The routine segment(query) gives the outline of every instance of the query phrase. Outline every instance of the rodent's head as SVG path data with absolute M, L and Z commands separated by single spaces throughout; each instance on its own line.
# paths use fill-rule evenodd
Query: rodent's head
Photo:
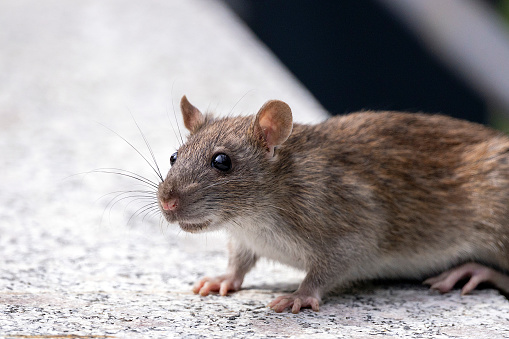
M 178 222 L 184 231 L 195 232 L 212 229 L 236 218 L 250 215 L 256 211 L 261 202 L 267 199 L 270 188 L 268 184 L 268 169 L 271 161 L 275 161 L 275 147 L 282 144 L 292 132 L 292 115 L 289 106 L 282 101 L 272 100 L 264 104 L 256 116 L 217 118 L 203 114 L 186 99 L 185 95 L 181 101 L 181 109 L 185 126 L 190 132 L 187 142 L 178 149 L 170 158 L 171 167 L 165 180 L 159 185 L 158 194 L 159 206 L 165 218 L 170 222 Z

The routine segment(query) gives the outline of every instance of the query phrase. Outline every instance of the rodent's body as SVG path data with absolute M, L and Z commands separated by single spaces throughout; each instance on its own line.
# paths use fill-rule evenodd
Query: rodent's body
M 260 257 L 265 257 L 305 270 L 308 274 L 290 304 L 284 299 L 276 300 L 276 310 L 293 305 L 293 310 L 298 311 L 302 305 L 316 309 L 321 296 L 332 287 L 358 280 L 377 278 L 424 278 L 463 263 L 473 261 L 492 266 L 502 271 L 509 271 L 509 138 L 501 133 L 479 125 L 443 116 L 386 112 L 365 112 L 336 117 L 313 126 L 294 124 L 290 134 L 278 139 L 272 135 L 286 134 L 287 118 L 286 106 L 273 102 L 266 103 L 256 117 L 239 117 L 214 120 L 209 116 L 198 116 L 199 124 L 185 115 L 199 114 L 183 100 L 183 111 L 186 125 L 192 132 L 187 143 L 179 149 L 178 157 L 182 164 L 171 169 L 159 192 L 163 211 L 168 221 L 178 221 L 184 230 L 195 231 L 222 227 L 228 230 L 232 238 L 228 273 L 217 285 L 222 294 L 239 288 L 244 276 Z M 222 174 L 210 166 L 210 158 L 219 151 L 231 157 L 232 169 Z M 206 284 L 213 281 L 200 283 L 199 290 Z
M 351 274 L 356 278 L 390 278 L 395 277 L 418 278 L 449 268 L 453 264 L 471 260 L 484 262 L 509 271 L 509 138 L 501 133 L 478 125 L 438 115 L 430 115 L 377 112 L 373 113 L 358 113 L 334 118 L 315 126 L 295 125 L 292 134 L 280 147 L 277 160 L 269 166 L 280 192 L 274 192 L 274 204 L 280 203 L 274 213 L 280 217 L 276 224 L 289 227 L 280 231 L 299 234 L 298 240 L 324 258 L 361 258 L 362 262 L 341 272 L 346 279 Z

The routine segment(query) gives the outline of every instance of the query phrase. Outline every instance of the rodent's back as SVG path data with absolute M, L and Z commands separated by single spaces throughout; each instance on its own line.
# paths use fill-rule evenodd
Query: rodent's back
M 286 166 L 275 169 L 278 178 L 283 178 L 283 190 L 292 191 L 292 198 L 284 203 L 296 210 L 312 206 L 306 214 L 294 220 L 312 234 L 314 225 L 320 228 L 321 238 L 331 239 L 360 232 L 369 245 L 377 247 L 381 253 L 426 253 L 441 249 L 448 250 L 451 254 L 467 252 L 482 253 L 483 258 L 502 254 L 497 263 L 504 261 L 508 270 L 509 223 L 509 138 L 498 132 L 480 125 L 438 115 L 411 114 L 388 112 L 363 112 L 334 118 L 315 126 L 295 125 L 291 136 L 279 150 L 280 162 Z M 497 248 L 483 248 L 483 244 L 498 243 Z

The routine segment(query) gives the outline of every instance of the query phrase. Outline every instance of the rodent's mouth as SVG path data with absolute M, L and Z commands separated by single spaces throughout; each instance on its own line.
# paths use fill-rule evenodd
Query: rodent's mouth
M 206 219 L 202 217 L 193 216 L 193 217 L 186 216 L 180 215 L 174 211 L 166 211 L 161 208 L 161 211 L 166 220 L 170 223 L 178 223 L 183 231 L 191 233 L 198 233 L 208 228 L 208 226 L 212 224 L 213 219 Z
M 212 222 L 212 220 L 208 220 L 202 221 L 204 219 L 185 220 L 188 218 L 182 218 L 175 214 L 176 213 L 171 213 L 167 211 L 162 210 L 163 215 L 169 223 L 173 223 L 177 222 L 180 226 L 182 230 L 191 233 L 197 233 L 206 229 Z
M 196 233 L 201 231 L 205 229 L 210 225 L 212 221 L 209 220 L 201 223 L 189 223 L 179 222 L 179 224 L 182 230 L 183 230 L 190 233 Z

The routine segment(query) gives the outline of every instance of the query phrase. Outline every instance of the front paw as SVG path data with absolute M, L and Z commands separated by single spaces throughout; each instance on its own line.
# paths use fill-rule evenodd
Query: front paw
M 211 292 L 219 292 L 220 296 L 225 296 L 228 292 L 233 291 L 238 291 L 242 285 L 243 279 L 237 278 L 230 274 L 227 274 L 216 277 L 210 278 L 211 277 L 206 277 L 197 282 L 193 287 L 193 292 L 202 296 L 207 296 Z
M 269 303 L 268 307 L 279 313 L 286 309 L 291 307 L 291 311 L 295 314 L 299 313 L 301 308 L 310 307 L 314 311 L 318 312 L 319 310 L 320 299 L 313 296 L 302 294 L 297 292 L 293 294 L 281 296 Z

